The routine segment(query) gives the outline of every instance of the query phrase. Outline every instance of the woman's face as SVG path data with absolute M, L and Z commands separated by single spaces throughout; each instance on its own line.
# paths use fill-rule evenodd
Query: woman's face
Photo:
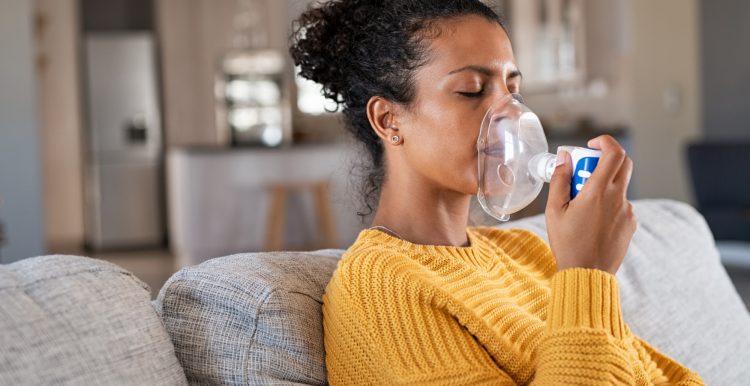
M 516 64 L 509 39 L 502 27 L 479 16 L 467 16 L 445 23 L 439 36 L 431 41 L 428 64 L 418 69 L 415 77 L 417 93 L 413 104 L 399 114 L 398 126 L 404 138 L 403 147 L 411 167 L 424 177 L 441 187 L 464 194 L 476 195 L 478 190 L 477 150 L 476 143 L 485 113 L 496 100 L 508 93 L 520 93 L 521 75 Z

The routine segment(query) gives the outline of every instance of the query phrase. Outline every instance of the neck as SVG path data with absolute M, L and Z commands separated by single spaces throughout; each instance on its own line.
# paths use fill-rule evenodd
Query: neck
M 469 240 L 466 233 L 471 196 L 456 192 L 430 186 L 420 179 L 409 176 L 402 178 L 393 176 L 383 184 L 377 212 L 371 226 L 382 226 L 391 230 L 405 240 L 414 244 L 465 247 L 469 245 Z

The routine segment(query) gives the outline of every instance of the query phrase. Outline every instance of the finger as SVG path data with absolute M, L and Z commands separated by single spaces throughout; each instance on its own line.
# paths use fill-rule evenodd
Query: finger
M 557 156 L 556 167 L 550 180 L 550 189 L 547 206 L 549 208 L 555 209 L 562 208 L 570 202 L 572 167 L 572 162 L 569 153 L 565 151 L 560 151 Z
M 625 159 L 620 169 L 615 177 L 613 181 L 614 184 L 622 189 L 623 189 L 623 194 L 626 194 L 629 184 L 631 180 L 633 168 L 633 162 L 629 157 L 625 157 Z
M 614 180 L 626 157 L 624 149 L 610 136 L 604 135 L 589 141 L 589 146 L 595 149 L 600 149 L 602 154 L 596 167 L 590 178 L 585 185 L 594 185 L 602 188 Z

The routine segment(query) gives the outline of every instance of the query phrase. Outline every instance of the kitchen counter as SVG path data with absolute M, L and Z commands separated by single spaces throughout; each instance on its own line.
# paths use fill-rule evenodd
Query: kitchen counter
M 322 145 L 306 145 L 275 149 L 267 148 L 178 148 L 169 151 L 167 158 L 170 243 L 179 266 L 195 265 L 211 258 L 235 253 L 260 251 L 264 248 L 270 204 L 269 186 L 276 183 L 303 183 L 330 179 L 329 196 L 343 249 L 348 247 L 365 226 L 356 214 L 359 209 L 359 196 L 347 195 L 352 153 L 345 144 L 326 144 Z M 314 196 L 300 192 L 290 195 L 287 204 L 285 242 L 289 249 L 314 244 L 318 238 Z

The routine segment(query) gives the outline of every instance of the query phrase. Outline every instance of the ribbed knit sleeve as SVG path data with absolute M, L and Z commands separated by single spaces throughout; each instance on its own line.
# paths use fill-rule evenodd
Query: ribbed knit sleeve
M 631 385 L 635 384 L 635 376 L 631 355 L 623 340 L 625 329 L 619 306 L 619 289 L 615 277 L 602 271 L 574 268 L 558 272 L 552 280 L 545 339 L 539 346 L 536 379 L 536 384 L 588 384 Z
M 559 271 L 554 277 L 551 283 L 551 294 L 548 309 L 547 330 L 551 332 L 563 329 L 580 327 L 601 330 L 618 339 L 622 339 L 625 333 L 619 302 L 619 287 L 615 277 L 603 271 L 578 268 Z
M 576 268 L 557 272 L 549 271 L 551 255 L 541 240 L 526 232 L 505 231 L 487 238 L 472 233 L 472 250 L 416 246 L 371 233 L 361 237 L 340 262 L 323 298 L 326 363 L 331 385 L 679 385 L 703 385 L 699 377 L 632 335 L 622 319 L 619 302 L 619 286 L 614 276 L 601 271 Z M 501 236 L 505 246 L 519 256 L 489 252 L 494 240 Z M 539 255 L 536 261 L 525 253 Z
M 674 360 L 659 352 L 638 337 L 633 337 L 632 346 L 638 353 L 639 363 L 642 363 L 648 379 L 653 385 L 704 385 L 702 379 L 695 373 L 681 365 Z
M 545 338 L 539 346 L 537 368 L 534 384 L 543 385 L 576 384 L 599 385 L 703 385 L 700 377 L 650 347 L 632 334 L 623 322 L 619 302 L 619 287 L 615 277 L 603 271 L 578 268 L 559 271 L 551 282 L 551 292 Z

